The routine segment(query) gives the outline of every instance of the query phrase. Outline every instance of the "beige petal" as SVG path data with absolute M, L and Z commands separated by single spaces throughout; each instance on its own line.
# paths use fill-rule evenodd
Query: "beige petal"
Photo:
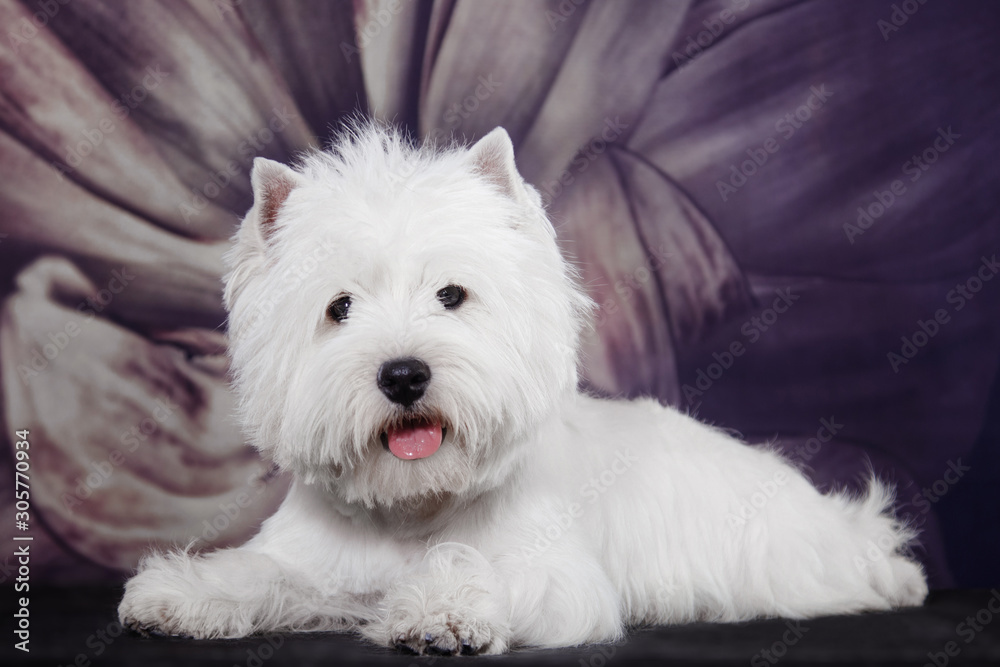
M 18 278 L 18 291 L 5 302 L 0 322 L 6 423 L 30 430 L 33 509 L 72 549 L 105 566 L 124 569 L 133 566 L 141 552 L 152 546 L 193 542 L 226 544 L 245 540 L 284 494 L 285 479 L 269 484 L 271 467 L 246 446 L 231 418 L 235 407 L 223 373 L 200 370 L 175 346 L 154 344 L 106 320 L 87 316 L 52 299 L 80 298 L 97 290 L 70 262 L 60 258 L 45 258 L 28 267 Z
M 677 402 L 679 394 L 675 364 L 675 346 L 700 340 L 714 330 L 720 322 L 748 309 L 753 300 L 746 280 L 728 248 L 701 211 L 672 180 L 647 161 L 627 151 L 616 149 L 576 162 L 568 185 L 544 193 L 553 201 L 552 215 L 567 251 L 577 259 L 589 290 L 599 306 L 596 337 L 588 339 L 584 352 L 589 382 L 611 393 L 653 394 L 668 402 Z
M 4 210 L 3 224 L 12 241 L 23 241 L 80 258 L 91 280 L 102 290 L 91 310 L 109 309 L 133 323 L 155 328 L 175 328 L 187 326 L 216 327 L 225 320 L 221 300 L 222 255 L 229 242 L 204 243 L 188 240 L 155 227 L 58 175 L 55 169 L 10 136 L 0 131 L 0 181 L 19 185 L 0 189 L 0 206 Z M 125 273 L 115 284 L 113 271 Z
M 420 81 L 421 51 L 424 43 L 427 17 L 427 4 L 411 0 L 365 0 L 356 4 L 352 23 L 354 30 L 349 42 L 342 45 L 342 57 L 352 63 L 359 57 L 364 76 L 364 90 L 367 95 L 369 111 L 374 117 L 401 125 L 415 125 Z
M 750 291 L 740 268 L 729 249 L 701 210 L 673 180 L 641 156 L 622 150 L 614 150 L 610 154 L 618 172 L 618 179 L 628 198 L 638 234 L 649 253 L 662 259 L 665 266 L 652 273 L 663 296 L 674 340 L 682 344 L 701 339 L 722 321 L 749 308 L 752 302 Z
M 606 157 L 594 162 L 556 202 L 552 215 L 563 248 L 579 267 L 584 285 L 598 306 L 593 328 L 585 335 L 582 352 L 584 382 L 592 388 L 606 394 L 650 395 L 672 403 L 678 402 L 679 389 L 673 343 L 661 288 L 655 276 L 657 268 L 669 266 L 650 252 L 640 237 L 626 194 L 618 184 L 614 166 Z
M 194 217 L 203 207 L 200 197 L 238 214 L 244 213 L 251 204 L 249 169 L 254 155 L 287 162 L 296 152 L 315 145 L 315 139 L 277 71 L 231 2 L 205 2 L 145 3 L 141 5 L 110 5 L 99 0 L 76 0 L 63 6 L 48 25 L 104 87 L 135 102 L 131 116 L 191 193 L 184 201 L 185 212 Z M 140 103 L 137 99 L 144 88 L 147 95 Z M 143 82 L 155 80 L 157 85 L 144 86 Z
M 540 187 L 559 178 L 576 154 L 595 137 L 620 142 L 631 132 L 669 58 L 670 49 L 687 11 L 689 2 L 653 2 L 647 3 L 599 2 L 581 6 L 577 11 L 586 13 L 558 74 L 525 139 L 519 155 L 519 164 L 526 179 Z M 557 26 L 557 31 L 572 25 Z
M 450 12 L 435 14 L 440 22 L 441 40 L 436 50 L 427 52 L 424 87 L 421 92 L 420 134 L 441 141 L 454 135 L 477 139 L 497 126 L 507 129 L 516 147 L 524 137 L 552 89 L 553 82 L 565 66 L 564 59 L 576 35 L 576 29 L 588 10 L 566 2 L 573 10 L 565 20 L 559 13 L 558 3 L 518 0 L 504 3 L 457 3 Z
M 233 215 L 210 202 L 196 219 L 186 218 L 179 204 L 192 196 L 134 121 L 129 106 L 110 95 L 49 29 L 35 27 L 29 10 L 19 3 L 2 2 L 0 6 L 0 23 L 11 27 L 11 36 L 0 41 L 0 69 L 5 73 L 0 79 L 0 125 L 56 169 L 56 173 L 120 207 L 163 227 L 186 236 L 222 238 L 233 233 Z M 14 174 L 13 180 L 6 181 L 6 187 L 16 188 L 22 175 Z M 9 158 L 0 152 L 0 161 Z
M 281 74 L 310 128 L 326 142 L 337 121 L 357 109 L 365 109 L 367 104 L 365 82 L 362 78 L 362 67 L 369 45 L 355 37 L 354 23 L 356 14 L 350 2 L 330 2 L 326 0 L 273 0 L 275 1 L 233 3 Z M 410 0 L 396 0 L 396 4 L 405 9 L 402 18 L 391 12 L 392 19 L 387 28 L 377 19 L 370 30 L 376 33 L 376 42 L 397 45 L 396 39 L 406 40 L 405 34 L 397 34 L 397 22 L 405 22 L 405 12 L 416 4 Z M 385 106 L 385 102 L 368 91 L 373 107 Z M 390 104 L 389 118 L 397 112 Z M 392 63 L 406 63 L 409 59 L 403 58 Z M 395 93 L 395 85 L 384 93 Z

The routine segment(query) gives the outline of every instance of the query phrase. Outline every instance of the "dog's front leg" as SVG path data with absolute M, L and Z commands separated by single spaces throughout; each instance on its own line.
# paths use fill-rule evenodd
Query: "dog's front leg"
M 344 629 L 352 624 L 351 613 L 343 599 L 325 595 L 289 571 L 269 556 L 242 548 L 200 554 L 173 552 L 151 555 L 144 559 L 137 574 L 127 582 L 124 596 L 119 608 L 120 621 L 125 626 L 142 633 L 188 636 L 195 638 L 234 638 L 280 630 L 307 631 Z
M 443 543 L 432 548 L 426 556 L 419 571 L 396 582 L 388 590 L 380 606 L 379 620 L 362 628 L 363 634 L 377 643 L 419 654 L 494 654 L 506 652 L 510 641 L 509 604 L 505 587 L 494 569 L 483 555 L 470 547 L 454 543 Z
M 570 539 L 541 552 L 527 549 L 507 550 L 489 560 L 471 547 L 452 543 L 440 544 L 430 550 L 419 572 L 392 585 L 381 605 L 379 621 L 363 628 L 364 635 L 378 643 L 422 654 L 500 654 L 514 646 L 564 647 L 586 643 L 614 641 L 622 635 L 622 620 L 619 600 L 613 586 L 596 561 Z
M 509 593 L 512 643 L 517 645 L 554 648 L 616 641 L 623 635 L 623 624 L 621 599 L 612 582 L 593 555 L 583 544 L 571 535 L 565 535 L 558 539 L 532 543 L 498 560 L 498 570 Z

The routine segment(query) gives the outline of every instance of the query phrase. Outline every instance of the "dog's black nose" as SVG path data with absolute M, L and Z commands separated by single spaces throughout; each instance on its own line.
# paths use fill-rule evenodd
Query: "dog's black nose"
M 388 361 L 382 364 L 377 374 L 377 383 L 380 389 L 388 399 L 405 407 L 409 407 L 424 394 L 431 378 L 431 372 L 426 363 L 416 358 L 404 358 Z

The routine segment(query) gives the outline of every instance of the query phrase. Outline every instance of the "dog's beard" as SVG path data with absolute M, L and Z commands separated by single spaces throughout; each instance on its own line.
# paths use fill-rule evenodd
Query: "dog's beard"
M 481 480 L 480 462 L 489 456 L 478 419 L 455 415 L 425 402 L 411 409 L 396 408 L 386 409 L 368 421 L 363 411 L 337 410 L 336 415 L 349 415 L 347 422 L 321 424 L 310 436 L 315 446 L 296 449 L 298 453 L 311 452 L 309 457 L 287 461 L 307 483 L 320 483 L 347 505 L 359 505 L 368 509 L 411 507 L 471 493 Z
M 485 496 L 513 485 L 529 456 L 532 443 L 522 432 L 512 432 L 506 424 L 475 424 L 469 427 L 460 419 L 443 417 L 445 435 L 438 451 L 426 458 L 410 460 L 399 459 L 386 449 L 380 439 L 371 438 L 353 466 L 337 476 L 326 475 L 323 479 L 327 490 L 344 504 L 345 513 L 363 512 L 369 521 L 392 526 L 394 530 L 417 537 L 447 522 L 451 510 L 467 507 Z
M 550 415 L 559 392 L 542 390 L 545 375 L 510 375 L 504 366 L 484 364 L 482 354 L 472 349 L 469 357 L 456 354 L 456 346 L 450 346 L 446 360 L 432 360 L 435 377 L 426 394 L 408 407 L 389 402 L 376 385 L 375 373 L 381 358 L 360 347 L 345 347 L 330 354 L 284 347 L 285 358 L 268 357 L 269 367 L 301 369 L 287 378 L 281 393 L 265 382 L 240 385 L 248 391 L 243 397 L 245 423 L 262 425 L 253 434 L 281 467 L 295 473 L 304 483 L 323 485 L 345 513 L 435 507 L 446 497 L 462 503 L 474 502 L 477 496 L 506 485 L 532 449 L 532 435 Z M 274 394 L 283 395 L 283 400 L 273 401 Z
M 277 426 L 275 460 L 305 482 L 324 485 L 342 503 L 364 509 L 417 504 L 446 496 L 472 500 L 476 495 L 505 483 L 515 459 L 522 455 L 525 440 L 549 406 L 528 405 L 528 388 L 509 389 L 496 372 L 489 383 L 478 378 L 491 375 L 486 368 L 477 374 L 457 374 L 458 370 L 479 368 L 473 363 L 456 363 L 452 347 L 450 362 L 431 363 L 436 375 L 426 394 L 409 406 L 390 403 L 374 384 L 376 363 L 365 362 L 370 356 L 356 350 L 337 357 L 314 357 L 312 361 L 294 358 L 294 365 L 309 370 L 294 377 L 284 403 L 257 402 L 266 420 Z M 372 378 L 368 383 L 357 378 Z
M 398 458 L 383 442 L 386 437 L 384 430 L 371 438 L 358 458 L 338 476 L 328 477 L 324 480 L 328 489 L 348 504 L 363 506 L 368 509 L 397 509 L 402 511 L 439 502 L 446 498 L 468 495 L 477 480 L 475 461 L 457 429 L 444 427 L 445 432 L 439 447 L 431 456 L 415 459 Z

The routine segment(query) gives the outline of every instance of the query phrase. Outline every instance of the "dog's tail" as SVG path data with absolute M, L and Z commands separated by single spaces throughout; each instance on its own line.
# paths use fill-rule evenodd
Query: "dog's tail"
M 861 550 L 854 556 L 854 564 L 860 572 L 867 574 L 872 587 L 894 606 L 915 606 L 922 603 L 928 592 L 925 573 L 914 552 L 919 532 L 912 517 L 898 517 L 895 508 L 895 490 L 891 485 L 881 480 L 870 470 L 866 493 L 860 498 L 854 499 L 849 509 L 857 526 Z

